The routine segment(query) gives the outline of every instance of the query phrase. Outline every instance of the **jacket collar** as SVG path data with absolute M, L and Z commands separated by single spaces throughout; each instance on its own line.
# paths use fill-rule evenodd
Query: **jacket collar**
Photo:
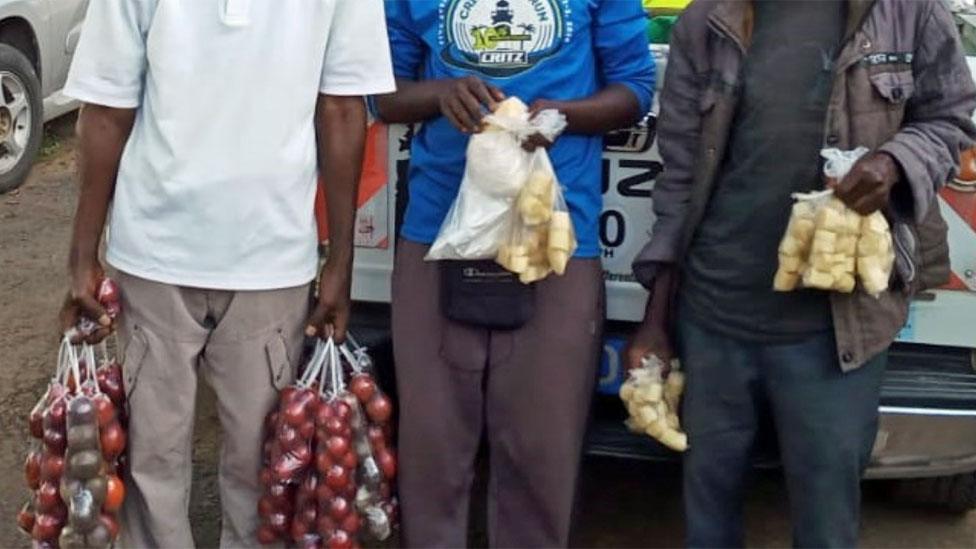
M 747 50 L 750 42 L 753 28 L 753 0 L 717 0 L 718 4 L 709 16 L 710 24 L 722 31 L 735 41 L 743 51 Z M 848 8 L 847 26 L 844 37 L 844 43 L 850 40 L 861 26 L 871 9 L 878 0 L 847 0 Z

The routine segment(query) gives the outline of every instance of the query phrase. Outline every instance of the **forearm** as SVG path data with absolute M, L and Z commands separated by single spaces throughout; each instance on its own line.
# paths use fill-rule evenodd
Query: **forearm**
M 567 101 L 548 100 L 537 102 L 534 106 L 535 110 L 553 108 L 563 113 L 567 119 L 567 133 L 596 135 L 631 126 L 640 120 L 645 113 L 641 113 L 638 99 L 629 88 L 621 84 L 612 84 L 592 95 L 583 99 Z
M 353 254 L 355 217 L 359 181 L 361 173 L 366 135 L 367 120 L 365 105 L 362 97 L 345 97 L 320 95 L 316 111 L 316 128 L 318 144 L 319 169 L 326 199 L 330 241 L 328 262 L 345 270 L 351 269 Z
M 113 196 L 120 161 L 135 120 L 135 110 L 112 108 L 87 104 L 82 107 L 77 123 L 80 190 L 74 223 L 69 256 L 69 267 L 74 268 L 91 262 L 98 257 L 99 246 L 108 211 Z
M 440 100 L 445 88 L 451 82 L 447 80 L 431 80 L 417 81 L 397 79 L 397 92 L 391 94 L 375 97 L 375 103 L 379 116 L 386 123 L 416 123 L 423 122 L 441 115 Z
M 675 289 L 676 277 L 676 268 L 674 264 L 668 263 L 658 265 L 657 274 L 650 292 L 651 296 L 645 311 L 645 322 L 655 325 L 663 325 L 668 322 L 671 314 L 672 298 Z

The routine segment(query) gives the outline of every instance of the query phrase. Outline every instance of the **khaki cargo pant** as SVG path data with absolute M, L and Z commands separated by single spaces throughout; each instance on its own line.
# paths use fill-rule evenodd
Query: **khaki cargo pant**
M 119 543 L 122 547 L 193 548 L 188 512 L 192 466 L 192 441 L 198 374 L 202 373 L 216 394 L 223 433 L 220 454 L 219 479 L 222 514 L 221 547 L 256 547 L 255 533 L 258 523 L 256 504 L 260 494 L 259 478 L 264 417 L 276 400 L 276 390 L 292 382 L 302 349 L 304 324 L 308 312 L 309 286 L 269 291 L 232 292 L 188 288 L 156 283 L 118 272 L 124 310 L 120 331 L 124 350 L 124 378 L 129 406 L 129 471 L 126 478 L 127 496 L 121 513 L 122 531 Z
M 423 260 L 428 247 L 403 241 L 398 245 L 393 284 L 393 334 L 400 413 L 399 438 L 403 541 L 406 547 L 464 547 L 467 541 L 469 503 L 478 448 L 485 433 L 489 448 L 488 533 L 491 547 L 559 547 L 568 545 L 583 439 L 596 378 L 605 308 L 602 272 L 599 260 L 573 260 L 563 277 L 551 277 L 537 285 L 535 315 L 526 326 L 514 331 L 495 331 L 458 324 L 442 317 L 439 304 L 439 266 Z

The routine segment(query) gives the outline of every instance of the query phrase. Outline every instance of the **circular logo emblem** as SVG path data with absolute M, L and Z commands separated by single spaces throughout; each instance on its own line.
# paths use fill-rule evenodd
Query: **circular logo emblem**
M 558 0 L 452 0 L 444 13 L 444 35 L 447 41 L 441 56 L 447 64 L 495 77 L 513 76 L 523 72 L 556 53 L 563 46 L 565 29 L 564 15 L 557 4 Z

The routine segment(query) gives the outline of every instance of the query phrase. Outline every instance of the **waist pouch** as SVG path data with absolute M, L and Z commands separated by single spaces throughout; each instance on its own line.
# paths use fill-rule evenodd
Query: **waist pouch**
M 441 307 L 443 316 L 455 322 L 498 330 L 513 330 L 523 327 L 534 315 L 535 286 L 522 284 L 516 276 L 493 261 L 479 261 L 439 261 L 440 273 Z

